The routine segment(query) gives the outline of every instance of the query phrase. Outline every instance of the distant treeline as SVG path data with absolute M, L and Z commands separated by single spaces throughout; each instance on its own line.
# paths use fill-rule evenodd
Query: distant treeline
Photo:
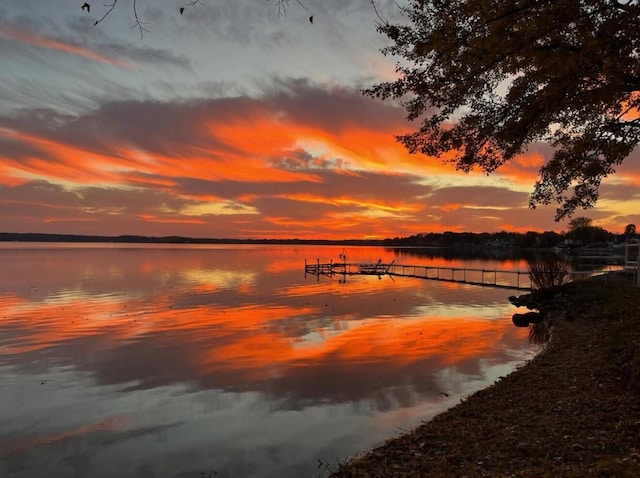
M 625 236 L 611 233 L 599 227 L 590 227 L 579 228 L 563 234 L 552 231 L 539 232 L 531 231 L 525 233 L 509 232 L 484 233 L 456 232 L 432 233 L 419 234 L 407 237 L 382 240 L 383 245 L 425 247 L 454 247 L 458 248 L 479 247 L 504 247 L 527 248 L 553 248 L 568 243 L 580 244 L 607 243 L 624 240 Z
M 524 234 L 520 233 L 503 231 L 494 233 L 448 232 L 438 233 L 422 233 L 407 237 L 399 237 L 384 240 L 385 245 L 425 247 L 477 247 L 481 246 L 506 247 L 518 247 L 527 248 L 536 247 L 547 248 L 556 247 L 564 241 L 565 237 L 553 231 L 543 232 L 528 232 Z
M 43 242 L 110 243 L 129 243 L 182 244 L 298 244 L 321 245 L 384 245 L 384 240 L 325 240 L 317 239 L 313 240 L 299 239 L 236 239 L 214 238 L 195 238 L 176 236 L 155 237 L 132 235 L 108 236 L 64 234 L 22 233 L 0 233 L 0 241 Z
M 598 227 L 588 227 L 562 234 L 551 231 L 539 232 L 530 231 L 526 233 L 506 232 L 487 233 L 451 232 L 419 234 L 407 237 L 399 237 L 376 240 L 363 240 L 281 239 L 232 239 L 210 238 L 193 238 L 177 236 L 152 237 L 133 235 L 105 236 L 60 234 L 24 233 L 0 233 L 0 241 L 47 242 L 66 242 L 89 243 L 93 242 L 112 243 L 200 244 L 278 244 L 371 246 L 454 247 L 458 248 L 491 247 L 543 248 L 552 248 L 570 241 L 584 244 L 601 242 L 603 243 L 624 240 L 625 235 L 616 235 Z

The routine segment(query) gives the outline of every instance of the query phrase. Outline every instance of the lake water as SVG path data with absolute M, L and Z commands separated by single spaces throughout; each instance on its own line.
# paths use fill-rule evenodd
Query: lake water
M 374 247 L 264 246 L 209 246 L 0 243 L 0 477 L 37 477 L 323 477 L 336 463 L 417 425 L 513 370 L 539 350 L 528 339 L 528 329 L 514 327 L 510 318 L 516 310 L 506 299 L 513 291 L 417 279 L 368 276 L 304 277 L 304 260 L 336 261 L 343 251 L 350 261 L 385 262 L 527 270 L 525 261 L 463 260 Z

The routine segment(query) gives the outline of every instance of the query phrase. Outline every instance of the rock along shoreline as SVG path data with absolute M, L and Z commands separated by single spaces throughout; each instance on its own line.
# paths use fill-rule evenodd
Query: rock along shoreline
M 528 363 L 489 387 L 466 398 L 458 405 L 410 431 L 342 464 L 330 475 L 334 478 L 462 477 L 640 477 L 640 292 L 624 274 L 592 280 L 572 283 L 545 291 L 538 291 L 523 299 L 540 308 L 552 330 L 552 338 L 542 352 Z

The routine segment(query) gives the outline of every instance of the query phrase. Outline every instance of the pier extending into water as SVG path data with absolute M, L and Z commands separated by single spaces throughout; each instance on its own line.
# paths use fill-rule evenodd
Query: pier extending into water
M 357 263 L 337 262 L 321 263 L 319 259 L 315 262 L 309 262 L 305 259 L 305 274 L 317 276 L 352 275 L 375 275 L 381 277 L 385 275 L 391 276 L 416 278 L 481 286 L 530 291 L 532 287 L 528 271 L 493 269 L 485 269 L 420 265 L 396 264 L 394 260 L 390 263 L 377 262 L 373 263 Z

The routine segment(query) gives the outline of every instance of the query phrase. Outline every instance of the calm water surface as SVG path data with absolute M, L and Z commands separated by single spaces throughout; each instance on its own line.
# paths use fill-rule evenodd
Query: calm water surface
M 337 260 L 344 249 L 349 261 L 391 261 L 435 265 L 526 269 L 526 262 L 470 261 L 410 255 L 383 249 L 304 246 L 199 246 L 3 244 L 0 248 L 0 477 L 219 477 L 323 477 L 337 461 L 367 449 L 458 403 L 460 399 L 506 375 L 538 350 L 528 342 L 528 330 L 514 327 L 510 317 L 517 310 L 506 301 L 512 291 L 416 279 L 367 276 L 305 278 L 304 259 Z

